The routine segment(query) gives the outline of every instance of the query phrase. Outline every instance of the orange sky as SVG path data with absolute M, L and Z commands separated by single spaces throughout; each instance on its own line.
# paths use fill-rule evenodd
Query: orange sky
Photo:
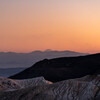
M 35 50 L 43 50 L 47 49 L 58 50 L 71 50 L 81 52 L 86 52 L 93 53 L 100 52 L 100 0 L 0 0 L 0 51 L 6 51 L 25 52 L 29 52 Z

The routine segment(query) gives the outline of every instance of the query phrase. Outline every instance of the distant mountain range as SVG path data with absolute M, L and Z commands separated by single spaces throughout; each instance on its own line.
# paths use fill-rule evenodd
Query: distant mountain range
M 32 66 L 30 68 L 26 69 L 23 71 L 15 75 L 10 77 L 10 78 L 17 79 L 25 79 L 38 77 L 42 76 L 47 80 L 54 82 L 56 82 L 69 79 L 77 78 L 85 76 L 85 75 L 94 74 L 98 73 L 100 70 L 100 54 L 95 54 L 91 55 L 84 56 L 74 57 L 65 57 L 59 58 L 49 59 L 45 59 L 36 63 Z
M 8 52 L 0 52 L 0 68 L 14 68 L 23 67 L 21 68 L 26 67 L 28 67 L 32 65 L 41 60 L 45 59 L 49 59 L 61 57 L 67 57 L 78 56 L 87 55 L 87 53 L 80 53 L 72 51 L 57 51 L 48 50 L 44 51 L 35 51 L 28 53 L 22 53 Z

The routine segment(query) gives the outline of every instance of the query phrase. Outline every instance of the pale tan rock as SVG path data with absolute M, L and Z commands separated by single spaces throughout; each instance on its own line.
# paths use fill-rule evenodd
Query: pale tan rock
M 27 87 L 27 84 L 31 84 L 29 80 L 29 83 L 24 80 L 22 80 L 24 81 L 20 83 L 22 84 L 23 82 L 23 85 L 25 81 L 26 82 L 24 87 L 26 88 L 24 88 L 19 90 L 13 91 L 0 92 L 0 100 L 100 100 L 99 97 L 100 99 L 100 87 L 99 89 L 100 79 L 99 81 L 100 77 L 98 76 L 85 76 L 85 77 L 74 79 L 64 81 L 52 84 L 38 85 L 37 84 L 32 87 Z
M 50 84 L 51 84 L 53 83 L 46 80 L 42 77 L 35 78 L 22 80 L 13 80 L 8 78 L 0 77 L 0 91 L 14 91 L 18 89 L 26 88 L 36 86 Z

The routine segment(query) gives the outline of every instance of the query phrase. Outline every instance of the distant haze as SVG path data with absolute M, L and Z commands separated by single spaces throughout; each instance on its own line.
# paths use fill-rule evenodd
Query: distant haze
M 28 53 L 22 53 L 8 52 L 0 52 L 0 68 L 16 68 L 23 67 L 21 68 L 25 67 L 23 68 L 29 67 L 38 61 L 45 59 L 48 59 L 60 57 L 70 57 L 75 56 L 88 55 L 85 53 L 80 53 L 72 51 L 57 51 L 48 50 L 44 51 L 35 51 Z

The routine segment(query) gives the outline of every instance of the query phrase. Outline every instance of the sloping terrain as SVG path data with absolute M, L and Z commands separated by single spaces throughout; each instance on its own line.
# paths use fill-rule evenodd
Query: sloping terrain
M 79 78 L 84 76 L 87 75 L 92 74 L 90 75 L 97 73 L 99 70 L 100 72 L 100 54 L 95 54 L 93 55 L 84 56 L 74 57 L 65 57 L 61 58 L 49 59 L 45 59 L 39 62 L 38 62 L 29 68 L 17 74 L 10 77 L 10 78 L 15 79 L 24 79 L 37 77 L 44 76 L 46 80 L 53 81 L 51 82 L 56 82 L 68 79 Z
M 85 77 L 63 81 L 52 84 L 48 84 L 39 86 L 34 86 L 29 88 L 25 88 L 18 90 L 12 91 L 0 92 L 0 100 L 100 100 L 100 76 L 85 76 Z
M 24 88 L 28 88 L 34 86 L 46 85 L 47 84 L 51 84 L 53 83 L 46 80 L 42 77 L 35 78 L 31 79 L 21 80 L 13 80 L 8 78 L 0 77 L 0 91 L 11 91 L 20 89 Z

